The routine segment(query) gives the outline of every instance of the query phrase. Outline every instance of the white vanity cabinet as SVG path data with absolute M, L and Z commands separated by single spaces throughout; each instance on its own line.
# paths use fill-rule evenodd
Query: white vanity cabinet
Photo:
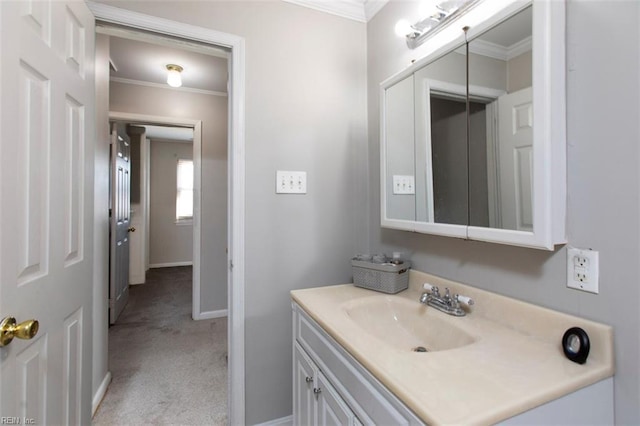
M 293 352 L 293 423 L 300 426 L 315 425 L 380 425 L 384 424 L 403 425 L 423 425 L 418 417 L 389 391 L 359 363 L 349 354 L 294 302 L 293 304 L 293 331 L 294 335 Z
M 298 343 L 294 343 L 294 424 L 299 425 L 351 425 L 360 424 L 355 422 L 356 417 L 327 379 L 304 351 Z

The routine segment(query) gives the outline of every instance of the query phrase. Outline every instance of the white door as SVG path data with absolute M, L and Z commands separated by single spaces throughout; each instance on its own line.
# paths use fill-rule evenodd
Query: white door
M 31 319 L 39 320 L 39 332 L 30 340 L 14 339 L 0 348 L 0 418 L 3 422 L 44 424 L 90 424 L 91 408 L 93 222 L 94 104 L 94 19 L 83 1 L 40 1 L 0 1 L 0 318 L 15 317 L 20 322 Z
M 502 222 L 502 228 L 526 231 L 533 231 L 532 193 L 533 141 L 533 127 L 532 88 L 528 88 L 502 96 L 498 99 L 499 119 L 498 131 L 499 145 L 499 163 L 498 167 L 500 192 L 500 211 Z
M 111 152 L 111 193 L 110 226 L 110 292 L 109 315 L 110 324 L 114 324 L 128 301 L 129 289 L 130 246 L 129 233 L 136 229 L 130 226 L 130 138 L 126 133 L 124 124 L 114 123 L 112 129 Z

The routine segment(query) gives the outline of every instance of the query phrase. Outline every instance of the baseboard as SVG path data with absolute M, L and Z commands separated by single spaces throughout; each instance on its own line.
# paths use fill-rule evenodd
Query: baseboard
M 228 310 L 226 309 L 222 309 L 224 310 L 210 311 L 202 312 L 195 316 L 193 320 L 201 320 L 219 318 L 228 316 Z
M 289 416 L 272 420 L 267 422 L 256 425 L 257 426 L 292 426 L 293 424 L 293 416 L 291 415 Z
M 150 270 L 152 268 L 177 267 L 175 266 L 192 266 L 194 262 L 190 261 L 183 261 L 179 262 L 172 262 L 162 263 L 150 264 L 149 266 Z
M 112 379 L 111 371 L 108 371 L 96 392 L 93 398 L 92 405 L 92 417 L 94 416 L 99 406 L 107 391 L 109 385 Z

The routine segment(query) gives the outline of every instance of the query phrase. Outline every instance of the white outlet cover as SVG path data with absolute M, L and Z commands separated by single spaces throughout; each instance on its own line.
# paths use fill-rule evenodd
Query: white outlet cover
M 393 175 L 393 195 L 415 195 L 415 180 L 414 176 L 410 175 Z
M 597 294 L 599 293 L 599 252 L 588 249 L 580 249 L 572 247 L 568 247 L 567 252 L 567 287 Z
M 276 194 L 307 194 L 307 174 L 303 171 L 276 171 Z

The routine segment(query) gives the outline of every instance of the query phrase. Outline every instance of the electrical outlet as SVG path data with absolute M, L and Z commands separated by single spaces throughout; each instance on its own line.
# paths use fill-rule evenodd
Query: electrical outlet
M 568 247 L 567 254 L 567 287 L 589 292 L 598 294 L 599 290 L 599 255 L 597 251 L 586 249 L 579 249 L 572 247 Z

